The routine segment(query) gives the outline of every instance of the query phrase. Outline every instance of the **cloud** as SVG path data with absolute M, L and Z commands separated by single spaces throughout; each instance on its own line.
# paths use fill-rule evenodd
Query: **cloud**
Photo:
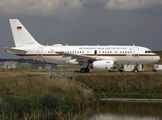
M 162 4 L 162 1 L 160 0 L 110 0 L 106 6 L 106 7 L 110 9 L 121 10 L 128 10 L 133 9 L 144 8 L 149 6 Z
M 110 0 L 80 0 L 82 6 L 86 8 L 96 8 L 94 9 L 99 8 L 103 8 L 103 6 L 106 6 L 109 1 Z
M 1 0 L 0 3 L 0 9 L 1 13 L 8 14 L 25 14 L 30 15 L 47 16 L 51 15 L 66 14 L 72 12 L 81 8 L 80 1 L 78 0 L 11 0 Z
M 108 8 L 108 9 L 117 10 L 128 10 L 141 8 L 156 5 L 162 4 L 162 1 L 160 0 L 0 0 L 0 12 L 1 16 L 4 15 L 21 15 L 40 16 L 52 16 L 56 15 L 63 16 L 70 16 L 74 13 L 76 13 L 81 10 L 83 10 L 87 11 L 87 9 L 91 9 L 95 11 L 98 10 Z

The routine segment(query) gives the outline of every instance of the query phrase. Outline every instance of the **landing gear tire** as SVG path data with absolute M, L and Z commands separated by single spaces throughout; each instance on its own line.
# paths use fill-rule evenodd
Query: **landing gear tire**
M 138 71 L 138 69 L 135 69 L 134 72 L 137 73 Z
M 85 68 L 86 73 L 89 73 L 89 68 Z
M 89 73 L 89 68 L 81 68 L 80 73 Z
M 83 68 L 81 68 L 80 73 L 85 73 L 85 69 Z
M 119 72 L 123 72 L 123 70 L 121 69 L 119 69 Z

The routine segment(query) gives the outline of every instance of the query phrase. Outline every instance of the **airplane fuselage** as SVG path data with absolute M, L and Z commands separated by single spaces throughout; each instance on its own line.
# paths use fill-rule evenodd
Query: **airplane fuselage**
M 66 53 L 73 54 L 84 55 L 93 57 L 97 59 L 101 58 L 104 59 L 113 59 L 116 64 L 145 64 L 157 62 L 159 60 L 159 56 L 154 53 L 152 53 L 150 49 L 144 47 L 136 46 L 69 46 L 55 45 L 53 46 L 39 46 L 23 48 L 23 49 L 27 49 L 29 51 L 25 54 L 16 54 L 19 56 L 26 57 L 32 59 L 38 60 L 40 61 L 44 61 L 52 63 L 63 64 L 81 64 L 77 62 L 76 63 L 75 59 L 71 59 L 71 57 L 67 57 L 63 58 L 63 55 L 55 53 L 57 52 L 55 51 L 61 51 Z

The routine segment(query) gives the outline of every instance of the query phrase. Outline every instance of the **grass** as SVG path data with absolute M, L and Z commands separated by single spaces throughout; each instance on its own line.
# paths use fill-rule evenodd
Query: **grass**
M 23 117 L 27 117 L 28 115 L 28 118 L 32 117 L 39 118 L 45 115 L 49 113 L 47 112 L 50 112 L 49 117 L 50 115 L 50 114 L 55 115 L 55 112 L 60 112 L 62 110 L 61 107 L 61 103 L 55 96 L 49 95 L 45 95 L 41 97 L 19 98 L 10 98 L 10 97 L 5 100 L 0 106 L 1 108 L 2 118 L 7 119 L 19 119 Z
M 77 111 L 94 100 L 93 93 L 86 90 L 73 83 L 72 81 L 67 79 L 68 78 L 54 79 L 49 79 L 42 76 L 30 74 L 29 72 L 21 71 L 15 71 L 15 72 L 11 70 L 10 72 L 4 72 L 0 74 L 0 106 L 0 117 L 2 117 L 5 119 L 16 118 L 16 119 L 25 117 L 29 118 L 33 117 L 38 118 L 41 116 L 47 116 L 48 113 L 50 117 L 51 111 L 55 113 L 51 115 L 58 117 L 57 113 L 59 116 L 63 116 L 68 113 Z M 53 107 L 53 111 L 49 106 L 50 105 L 44 105 L 48 103 L 55 103 L 54 106 L 57 103 L 58 108 Z M 51 98 L 52 102 L 48 102 Z M 54 102 L 54 101 L 58 101 L 59 102 Z M 45 104 L 42 106 L 40 105 Z
M 136 73 L 138 74 L 130 73 L 107 73 L 109 74 L 103 73 L 99 73 L 97 74 L 86 74 L 78 75 L 74 76 L 75 80 L 93 89 L 94 91 L 94 93 L 97 98 L 102 97 L 115 97 L 134 98 L 162 98 L 162 74 L 160 73 Z

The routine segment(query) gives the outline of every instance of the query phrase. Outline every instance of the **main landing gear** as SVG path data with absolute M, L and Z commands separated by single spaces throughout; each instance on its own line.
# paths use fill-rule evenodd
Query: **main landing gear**
M 81 68 L 80 73 L 89 73 L 89 68 Z

